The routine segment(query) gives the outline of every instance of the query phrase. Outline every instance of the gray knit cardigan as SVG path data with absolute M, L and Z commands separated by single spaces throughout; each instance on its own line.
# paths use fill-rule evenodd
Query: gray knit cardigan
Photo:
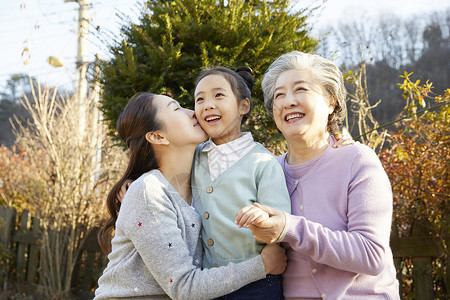
M 131 184 L 123 200 L 116 224 L 115 234 L 112 240 L 112 252 L 108 255 L 109 262 L 98 282 L 99 286 L 95 292 L 95 300 L 120 298 L 137 299 L 210 299 L 232 292 L 249 283 L 266 277 L 263 261 L 260 255 L 238 264 L 231 263 L 223 267 L 201 270 L 202 260 L 202 250 L 199 236 L 201 228 L 201 218 L 197 213 L 180 195 L 158 170 L 152 170 L 142 176 Z

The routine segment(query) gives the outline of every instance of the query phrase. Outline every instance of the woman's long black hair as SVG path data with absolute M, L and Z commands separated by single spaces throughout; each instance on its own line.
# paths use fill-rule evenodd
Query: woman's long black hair
M 130 151 L 127 169 L 119 181 L 112 188 L 107 197 L 107 207 L 110 217 L 98 234 L 98 241 L 103 251 L 108 254 L 111 250 L 110 243 L 112 230 L 114 229 L 121 203 L 117 199 L 117 195 L 125 181 L 129 179 L 135 180 L 145 173 L 158 167 L 153 148 L 151 144 L 145 138 L 146 133 L 161 129 L 161 124 L 156 117 L 157 109 L 153 100 L 156 95 L 149 93 L 141 93 L 134 95 L 122 112 L 117 122 L 117 129 L 121 138 L 127 145 Z

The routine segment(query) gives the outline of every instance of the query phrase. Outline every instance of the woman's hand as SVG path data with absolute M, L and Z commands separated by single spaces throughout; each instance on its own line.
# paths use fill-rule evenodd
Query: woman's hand
M 127 179 L 121 187 L 121 188 L 117 194 L 116 197 L 116 201 L 121 203 L 129 186 L 130 186 L 133 181 L 134 180 L 128 179 Z
M 250 229 L 256 240 L 265 243 L 273 243 L 278 240 L 285 226 L 285 213 L 267 206 L 261 205 L 255 201 L 253 208 L 251 210 L 249 206 L 245 207 L 238 212 L 235 222 L 239 225 L 243 225 L 248 224 L 248 228 Z M 253 223 L 248 221 L 254 218 Z
M 266 245 L 263 249 L 261 253 L 262 258 L 265 266 L 265 273 L 268 274 L 277 275 L 281 274 L 285 271 L 287 264 L 287 258 L 285 253 L 285 249 L 281 247 L 277 244 L 272 244 L 270 245 Z
M 350 136 L 346 135 L 339 134 L 335 134 L 334 137 L 336 139 L 336 143 L 334 143 L 332 147 L 334 148 L 338 148 L 342 146 L 352 145 L 353 144 L 358 143 L 360 142 L 355 142 Z

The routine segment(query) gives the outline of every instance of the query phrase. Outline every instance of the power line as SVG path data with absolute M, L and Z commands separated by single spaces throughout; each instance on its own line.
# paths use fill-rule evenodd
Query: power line
M 49 39 L 52 37 L 66 36 L 68 34 L 66 33 L 61 33 L 57 34 L 51 34 L 37 38 L 28 38 L 28 43 L 33 42 L 45 40 Z M 12 47 L 11 46 L 11 44 L 18 43 L 24 43 L 24 42 L 26 39 L 26 37 L 22 38 L 24 39 L 16 40 L 9 40 L 8 43 L 10 44 L 0 44 L 0 48 Z
M 17 21 L 24 20 L 28 21 L 29 20 L 27 16 L 18 16 L 8 19 L 2 19 L 0 22 L 0 24 L 6 23 L 10 23 L 12 21 Z M 41 16 L 46 17 L 52 15 L 61 15 L 65 13 L 69 13 L 69 11 L 64 11 L 62 12 L 56 11 L 54 12 L 48 13 L 45 15 L 43 15 Z M 50 20 L 49 22 L 51 22 Z
M 63 21 L 53 24 L 51 24 L 53 26 L 48 26 L 49 24 L 40 24 L 34 25 L 31 29 L 30 26 L 24 26 L 20 27 L 18 26 L 14 26 L 14 31 L 17 32 L 24 31 L 28 29 L 30 29 L 38 31 L 45 28 L 50 27 L 54 27 L 55 24 L 58 25 L 64 25 L 67 27 L 71 26 L 65 21 Z M 9 29 L 7 29 L 3 31 L 0 31 L 0 34 L 6 33 L 10 33 L 12 31 Z M 12 26 L 10 25 L 9 25 L 10 27 Z M 6 25 L 5 27 L 7 27 Z
M 72 15 L 77 9 L 63 10 L 59 9 L 58 11 L 45 12 L 46 7 L 46 3 L 38 0 L 38 8 L 41 14 L 37 17 L 36 14 L 30 15 L 30 10 L 26 10 L 20 17 L 15 17 L 0 21 L 0 25 L 6 28 L 6 23 L 11 23 L 11 21 L 17 21 L 24 25 L 24 21 L 29 22 L 29 33 L 23 39 L 17 40 L 9 40 L 9 45 L 1 44 L 0 48 L 10 47 L 13 44 L 17 44 L 12 47 L 20 49 L 24 47 L 23 43 L 28 37 L 29 45 L 31 44 L 31 49 L 40 47 L 39 44 L 42 45 L 42 41 L 49 41 L 54 37 L 58 38 L 63 35 L 67 35 L 68 32 L 51 34 L 45 34 L 46 31 L 49 31 L 52 25 L 57 24 L 60 30 L 62 26 L 69 27 L 73 20 L 63 20 L 55 22 L 49 18 L 56 15 Z M 107 21 L 111 20 L 111 16 L 121 12 L 126 9 L 119 9 L 116 7 L 123 3 L 130 3 L 130 1 L 122 1 L 117 0 L 109 2 L 95 1 L 89 8 L 94 8 L 100 5 L 102 10 L 113 8 L 108 12 L 108 17 L 94 18 L 96 24 L 107 30 L 102 24 Z M 99 50 L 103 53 L 107 48 L 101 41 L 99 37 L 99 33 L 91 29 L 96 27 L 91 25 L 89 36 L 89 43 L 93 45 L 96 51 Z M 14 72 L 0 73 L 0 78 L 9 78 L 10 75 L 16 73 L 33 73 L 33 70 Z M 31 24 L 30 20 L 42 18 L 46 20 L 38 22 L 40 31 L 33 31 L 36 25 Z M 59 52 L 62 54 L 66 51 L 67 47 L 73 43 L 73 39 L 67 40 Z M 75 59 L 66 59 L 66 65 L 72 68 L 75 63 Z M 56 71 L 50 70 L 49 71 L 39 72 L 37 76 L 46 76 Z M 6 70 L 10 69 L 14 65 L 10 65 L 1 69 Z M 94 51 L 90 50 L 88 56 L 94 55 Z M 26 27 L 20 26 L 19 30 L 26 30 Z M 135 1 L 134 6 L 136 6 L 139 1 Z M 47 48 L 49 48 L 51 43 L 49 42 Z M 1 33 L 5 33 L 9 31 L 2 31 Z M 10 28 L 12 24 L 8 24 Z M 72 73 L 76 71 L 69 71 Z M 69 31 L 73 32 L 73 29 Z

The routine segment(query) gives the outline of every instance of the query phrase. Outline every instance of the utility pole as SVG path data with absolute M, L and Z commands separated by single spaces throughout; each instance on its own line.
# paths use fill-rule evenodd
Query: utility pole
M 87 39 L 89 31 L 89 18 L 88 14 L 89 8 L 89 0 L 65 0 L 65 3 L 72 2 L 76 2 L 79 4 L 78 31 L 78 45 L 76 61 L 77 73 L 77 81 L 75 89 L 75 100 L 79 109 L 80 123 L 79 133 L 81 138 L 83 138 L 86 127 L 87 98 L 87 79 L 86 77 L 88 64 L 87 57 L 87 47 L 88 43 Z
M 94 85 L 88 97 L 87 69 L 89 62 L 87 61 L 89 25 L 89 0 L 65 0 L 65 3 L 70 2 L 75 2 L 79 4 L 78 13 L 79 11 L 78 22 L 78 44 L 76 61 L 77 73 L 77 80 L 74 97 L 77 105 L 79 116 L 79 138 L 83 143 L 85 136 L 87 141 L 90 140 L 91 146 L 95 148 L 95 154 L 92 159 L 92 163 L 95 167 L 89 176 L 90 180 L 89 184 L 83 188 L 88 189 L 93 187 L 96 179 L 100 176 L 101 153 L 102 141 L 101 135 L 102 133 L 100 124 L 101 120 L 101 114 L 97 107 L 101 88 L 98 83 Z M 94 70 L 97 75 L 100 71 L 98 67 Z M 89 138 L 85 135 L 90 134 Z
M 100 166 L 101 168 L 102 145 L 102 126 L 100 125 L 103 119 L 102 114 L 98 108 L 99 98 L 100 100 L 101 87 L 100 83 L 96 80 L 93 84 L 89 96 L 91 105 L 91 109 L 95 112 L 93 117 L 95 124 L 91 124 L 95 126 L 96 130 L 94 130 L 93 143 L 96 147 L 96 153 L 93 159 L 93 163 L 96 167 L 92 178 L 91 179 L 91 183 L 99 179 L 101 173 Z M 94 79 L 100 75 L 100 68 L 97 63 L 94 69 Z M 98 63 L 99 58 L 97 54 L 95 57 Z

